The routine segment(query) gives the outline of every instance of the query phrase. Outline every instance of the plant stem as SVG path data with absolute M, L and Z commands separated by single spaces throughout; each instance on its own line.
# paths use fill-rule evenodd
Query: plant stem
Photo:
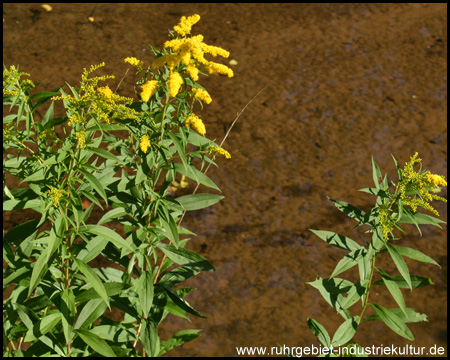
M 364 301 L 363 306 L 359 315 L 358 325 L 360 324 L 362 317 L 363 314 L 368 304 L 368 300 L 371 286 L 372 281 L 375 268 L 375 265 L 377 253 L 375 253 L 372 258 L 371 261 L 371 271 L 369 279 L 369 283 L 365 297 Z

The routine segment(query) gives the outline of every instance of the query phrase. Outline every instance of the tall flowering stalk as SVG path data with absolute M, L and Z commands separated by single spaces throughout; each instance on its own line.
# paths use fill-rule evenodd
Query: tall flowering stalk
M 181 19 L 161 51 L 152 48 L 156 57 L 146 69 L 144 60 L 129 56 L 124 60 L 142 77 L 135 86 L 138 101 L 117 94 L 105 83 L 114 79 L 113 75 L 93 76 L 105 63 L 94 65 L 83 71 L 80 84 L 31 95 L 34 84 L 24 77 L 29 75 L 11 67 L 3 71 L 3 103 L 12 109 L 4 118 L 4 212 L 32 209 L 38 216 L 14 227 L 4 234 L 4 288 L 11 288 L 11 295 L 4 300 L 4 356 L 157 356 L 199 336 L 199 330 L 184 330 L 167 339 L 160 339 L 158 329 L 169 313 L 189 320 L 190 316 L 204 316 L 185 300 L 192 288 L 179 286 L 186 280 L 202 271 L 214 271 L 213 266 L 203 257 L 185 248 L 193 233 L 180 225 L 185 212 L 206 208 L 221 200 L 224 196 L 208 193 L 207 189 L 221 190 L 205 173 L 204 163 L 215 164 L 215 155 L 231 155 L 206 136 L 205 124 L 194 112 L 194 107 L 212 102 L 211 95 L 197 82 L 201 73 L 233 75 L 230 68 L 206 59 L 207 56 L 229 56 L 226 50 L 203 43 L 203 35 L 190 36 L 193 25 L 201 19 L 196 15 Z M 115 266 L 98 269 L 88 266 L 93 259 L 106 259 Z M 26 184 L 27 188 L 11 188 L 5 181 L 7 174 Z M 35 110 L 51 99 L 51 104 L 42 119 L 35 118 Z M 198 185 L 192 195 L 176 196 L 178 188 L 188 188 L 193 183 Z M 54 101 L 63 101 L 65 116 L 54 117 Z M 108 318 L 106 311 L 118 309 L 124 315 L 119 322 Z M 104 213 L 100 220 L 92 216 L 94 208 Z M 55 127 L 62 124 L 64 129 L 56 135 Z M 195 193 L 200 184 L 205 189 L 203 193 Z
M 419 206 L 438 216 L 437 210 L 429 203 L 434 200 L 447 202 L 445 198 L 435 195 L 440 190 L 440 186 L 448 185 L 444 177 L 421 169 L 414 171 L 414 165 L 421 162 L 416 152 L 402 169 L 394 158 L 399 180 L 397 184 L 392 183 L 395 192 L 390 192 L 387 176 L 382 177 L 378 166 L 372 158 L 373 176 L 375 187 L 362 189 L 362 191 L 376 196 L 376 204 L 371 210 L 365 212 L 343 201 L 330 200 L 339 210 L 358 222 L 357 226 L 366 226 L 372 235 L 371 240 L 365 240 L 365 247 L 345 236 L 330 231 L 310 230 L 316 235 L 329 244 L 346 251 L 346 255 L 339 262 L 330 277 L 326 279 L 320 278 L 308 283 L 319 291 L 326 301 L 344 318 L 344 322 L 339 326 L 332 338 L 321 324 L 312 318 L 308 318 L 307 322 L 310 329 L 318 338 L 322 345 L 330 351 L 334 348 L 345 347 L 345 353 L 354 356 L 367 355 L 370 347 L 366 348 L 353 341 L 356 331 L 363 322 L 374 321 L 382 321 L 397 334 L 411 341 L 415 338 L 406 324 L 410 322 L 426 321 L 426 316 L 406 307 L 401 288 L 413 289 L 432 284 L 431 278 L 410 274 L 404 257 L 440 266 L 432 259 L 418 250 L 393 244 L 401 239 L 394 234 L 395 230 L 404 232 L 401 223 L 414 224 L 420 230 L 419 225 L 428 224 L 439 226 L 443 221 L 432 216 L 417 212 Z M 399 307 L 390 309 L 368 301 L 371 288 L 377 285 L 385 285 Z M 395 275 L 388 273 L 376 266 L 377 257 L 389 254 L 399 273 Z M 337 276 L 356 266 L 360 276 L 360 282 L 354 283 Z M 350 308 L 361 300 L 361 310 L 352 314 Z M 371 315 L 365 315 L 368 307 L 374 309 Z

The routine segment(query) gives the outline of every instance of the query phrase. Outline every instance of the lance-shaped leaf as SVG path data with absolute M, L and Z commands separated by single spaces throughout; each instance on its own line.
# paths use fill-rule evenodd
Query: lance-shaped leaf
M 95 351 L 102 355 L 106 357 L 116 357 L 116 355 L 110 346 L 106 343 L 97 335 L 87 330 L 75 330 L 75 333 L 88 345 Z
M 186 176 L 191 179 L 201 184 L 214 189 L 220 191 L 220 190 L 214 182 L 206 175 L 200 171 L 196 169 L 193 165 L 188 165 L 188 167 L 186 171 L 183 164 L 173 164 L 175 171 L 181 174 Z
M 334 347 L 338 347 L 342 346 L 348 342 L 352 339 L 355 333 L 358 326 L 359 317 L 355 316 L 348 319 L 342 323 L 336 331 L 331 342 Z
M 372 163 L 373 177 L 374 183 L 377 189 L 378 187 L 379 189 L 380 180 L 382 176 L 379 166 L 376 163 L 372 155 L 371 159 Z
M 410 308 L 406 308 L 406 317 L 405 315 L 401 309 L 397 308 L 390 309 L 390 311 L 396 315 L 398 317 L 405 323 L 413 322 L 411 323 L 419 322 L 423 322 L 423 321 L 427 322 L 427 315 L 416 312 L 415 311 L 415 310 Z M 380 316 L 376 313 L 375 313 L 363 319 L 363 322 L 370 321 L 381 321 L 381 320 Z
M 407 283 L 409 288 L 412 290 L 412 286 L 411 281 L 410 274 L 408 269 L 406 263 L 400 254 L 396 249 L 394 246 L 393 246 L 388 242 L 386 242 L 385 245 L 392 259 L 396 265 L 400 273 L 403 277 Z
M 167 257 L 175 263 L 189 268 L 193 270 L 200 271 L 215 271 L 214 267 L 203 257 L 191 251 L 181 247 L 177 249 L 172 245 L 171 245 L 161 243 L 156 245 L 167 255 Z
M 24 341 L 29 342 L 27 341 L 32 341 L 44 335 L 55 327 L 61 320 L 61 313 L 53 313 L 46 316 L 36 323 L 34 325 L 32 329 L 29 329 L 25 337 Z
M 84 169 L 80 169 L 80 172 L 82 172 L 94 190 L 105 200 L 106 204 L 108 204 L 108 201 L 106 193 L 103 187 L 97 178 L 86 170 Z
M 109 299 L 105 288 L 102 282 L 98 277 L 97 275 L 88 265 L 81 261 L 75 258 L 74 260 L 76 264 L 79 269 L 83 274 L 85 277 L 87 281 L 93 288 L 109 308 Z
M 401 254 L 400 255 L 408 257 L 415 260 L 436 265 L 440 267 L 440 265 L 434 260 L 430 257 L 423 253 L 415 249 L 407 247 L 400 246 L 396 246 L 397 251 Z
M 142 322 L 140 338 L 142 344 L 148 356 L 152 357 L 156 357 L 160 350 L 160 342 L 157 327 L 155 323 L 152 319 L 144 319 Z
M 87 225 L 80 228 L 80 232 L 88 232 L 96 235 L 101 236 L 111 242 L 117 247 L 122 250 L 121 254 L 123 258 L 123 256 L 127 255 L 132 252 L 134 252 L 135 248 L 134 244 L 131 244 L 125 240 L 116 232 L 106 227 L 99 225 Z
M 413 289 L 415 288 L 419 288 L 433 284 L 432 280 L 428 277 L 426 277 L 419 275 L 410 275 L 411 283 Z M 410 288 L 409 285 L 401 275 L 393 275 L 395 276 L 390 276 L 390 280 L 395 281 L 398 287 L 401 288 Z M 382 285 L 384 284 L 383 280 L 378 280 L 373 283 L 373 285 Z
M 380 305 L 369 303 L 370 306 L 372 306 L 381 320 L 390 328 L 399 335 L 413 342 L 414 338 L 412 333 L 399 316 L 398 316 L 392 311 Z
M 165 284 L 161 284 L 162 288 L 163 287 L 167 294 L 173 302 L 183 310 L 193 315 L 204 318 L 206 318 L 196 310 L 184 299 L 178 295 L 175 291 Z
M 349 238 L 339 234 L 329 231 L 318 230 L 308 229 L 312 232 L 317 236 L 329 244 L 342 249 L 350 251 L 357 250 L 363 248 L 357 243 L 353 240 Z
M 83 308 L 79 314 L 76 322 L 73 329 L 83 329 L 90 326 L 96 320 L 102 315 L 103 315 L 107 307 L 105 303 L 102 299 L 97 298 L 89 301 Z
M 177 198 L 176 201 L 182 206 L 183 210 L 189 211 L 202 209 L 213 205 L 224 198 L 224 196 L 220 196 L 212 194 L 202 193 L 204 194 L 195 194 L 182 196 Z
M 318 322 L 315 319 L 307 317 L 307 322 L 308 326 L 311 331 L 318 339 L 323 346 L 328 348 L 331 346 L 330 337 L 328 333 L 324 327 Z
M 153 292 L 154 294 L 153 287 L 154 287 L 153 282 L 153 278 L 151 272 L 147 271 L 143 271 L 139 278 L 136 282 L 135 291 L 138 293 L 139 301 L 141 305 L 144 317 L 147 319 L 153 302 Z
M 365 256 L 366 252 L 365 248 L 360 248 L 360 249 L 352 251 L 342 258 L 337 265 L 335 269 L 330 277 L 334 277 L 347 270 L 358 264 L 359 261 Z
M 365 215 L 367 215 L 363 211 L 356 207 L 343 201 L 339 201 L 329 198 L 329 200 L 333 202 L 333 203 L 336 207 L 338 209 L 351 218 L 354 219 L 360 223 L 360 225 L 365 224 L 367 224 L 369 220 Z
M 344 309 L 348 309 L 349 308 L 357 302 L 361 297 L 362 296 L 367 293 L 369 282 L 368 280 L 364 280 L 362 281 L 354 284 L 350 290 L 349 291 L 347 296 L 341 305 Z
M 399 307 L 404 313 L 406 317 L 406 307 L 402 292 L 396 282 L 385 272 L 381 269 L 380 268 L 376 268 L 382 277 L 382 280 L 389 291 L 399 306 Z

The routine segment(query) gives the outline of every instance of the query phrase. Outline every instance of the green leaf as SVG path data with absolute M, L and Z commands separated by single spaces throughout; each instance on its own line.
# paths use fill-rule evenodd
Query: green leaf
M 101 184 L 94 175 L 83 169 L 80 169 L 80 173 L 81 171 L 85 176 L 85 177 L 88 181 L 94 190 L 96 190 L 99 195 L 105 200 L 106 204 L 108 204 L 108 201 L 105 190 Z
M 396 249 L 394 246 L 393 246 L 388 242 L 386 242 L 385 245 L 391 257 L 400 273 L 403 277 L 407 283 L 410 290 L 411 289 L 412 291 L 412 286 L 411 281 L 410 274 L 406 263 L 400 254 Z
M 368 222 L 368 220 L 364 218 L 365 212 L 364 212 L 356 207 L 345 202 L 341 201 L 337 201 L 330 198 L 329 199 L 338 209 L 351 218 L 354 219 L 360 223 L 360 225 L 369 223 Z
M 113 220 L 119 217 L 129 214 L 129 211 L 122 207 L 118 207 L 118 208 L 113 209 L 108 212 L 98 221 L 97 225 L 101 225 L 108 222 Z
M 186 155 L 176 135 L 169 131 L 167 131 L 167 133 L 171 139 L 181 159 L 185 169 L 186 172 L 187 170 L 188 164 L 186 159 Z
M 372 163 L 373 175 L 374 185 L 375 183 L 376 188 L 379 188 L 379 182 L 382 176 L 381 172 L 379 168 L 379 167 L 374 160 L 373 155 L 371 158 Z
M 101 325 L 93 328 L 90 332 L 98 336 L 102 339 L 106 340 L 120 343 L 124 342 L 128 342 L 136 340 L 136 333 L 135 329 L 129 328 L 131 329 L 125 329 L 118 326 L 112 325 Z
M 106 343 L 98 336 L 90 331 L 86 330 L 75 330 L 75 333 L 80 336 L 81 339 L 95 351 L 102 355 L 106 357 L 116 357 L 116 355 L 110 346 Z
M 367 293 L 369 282 L 368 280 L 364 280 L 362 281 L 354 284 L 350 290 L 349 291 L 347 296 L 343 302 L 342 301 L 341 305 L 343 309 L 348 309 L 358 301 L 361 297 L 362 296 Z
M 157 356 L 160 350 L 160 342 L 157 329 L 155 322 L 150 319 L 143 319 L 142 324 L 140 338 L 142 344 L 148 356 L 152 357 Z
M 143 271 L 136 283 L 135 291 L 138 293 L 139 300 L 141 305 L 144 317 L 147 319 L 153 302 L 153 293 L 154 295 L 153 286 L 154 288 L 153 282 L 153 278 L 151 272 L 147 271 Z
M 200 336 L 200 330 L 193 329 L 189 329 L 178 332 L 169 339 L 161 342 L 160 346 L 160 350 L 158 356 L 160 356 L 175 348 L 184 344 Z
M 176 248 L 178 248 L 179 240 L 179 236 L 176 223 L 174 222 L 173 218 L 169 214 L 168 219 L 168 223 L 161 215 L 159 219 L 162 226 L 168 239 L 173 243 Z
M 427 315 L 418 313 L 414 310 L 410 308 L 406 308 L 406 317 L 405 315 L 401 309 L 397 308 L 394 308 L 389 310 L 402 320 L 402 322 L 406 323 L 413 322 L 411 323 L 419 322 L 423 322 L 423 321 L 427 322 Z M 363 322 L 370 321 L 382 321 L 380 317 L 377 313 L 375 313 L 363 319 Z
M 83 308 L 79 314 L 76 322 L 74 326 L 74 330 L 86 328 L 90 326 L 96 320 L 102 315 L 103 315 L 107 308 L 107 306 L 102 299 L 93 299 L 86 303 Z
M 342 249 L 350 251 L 358 250 L 362 248 L 358 243 L 351 239 L 342 235 L 329 231 L 318 230 L 308 229 L 312 232 L 317 236 L 329 244 Z
M 48 265 L 47 258 L 50 251 L 49 247 L 47 247 L 41 254 L 38 258 L 36 262 L 34 264 L 30 281 L 29 289 L 28 293 L 28 297 L 30 296 L 32 292 L 40 282 L 44 276 L 48 269 Z
M 53 100 L 49 108 L 43 118 L 41 123 L 44 128 L 46 127 L 47 123 L 53 120 L 54 114 L 54 102 Z
M 156 245 L 167 255 L 167 257 L 175 263 L 196 271 L 215 271 L 214 267 L 204 258 L 196 253 L 191 251 L 184 248 L 176 248 L 172 245 L 160 243 Z
M 419 288 L 430 285 L 434 285 L 433 284 L 432 280 L 428 277 L 426 277 L 418 275 L 410 275 L 411 283 L 413 289 L 415 288 Z M 401 275 L 395 275 L 390 277 L 391 280 L 396 282 L 396 283 L 399 288 L 410 288 L 409 285 Z M 385 283 L 381 280 L 378 280 L 373 283 L 373 285 L 382 285 Z
M 401 169 L 399 166 L 397 161 L 393 155 L 391 154 L 392 157 L 394 161 L 397 171 L 399 181 L 401 181 L 402 180 L 402 176 Z
M 224 198 L 224 196 L 220 196 L 212 194 L 203 193 L 197 194 L 187 195 L 176 198 L 176 200 L 182 207 L 186 211 L 197 210 L 205 208 L 215 204 Z
M 325 347 L 330 348 L 331 344 L 330 337 L 328 333 L 324 327 L 318 322 L 314 319 L 309 317 L 307 319 L 307 323 L 309 328 L 313 334 L 317 337 L 321 344 Z
M 399 306 L 400 310 L 401 309 L 404 313 L 406 317 L 406 307 L 402 292 L 396 282 L 385 272 L 381 269 L 380 268 L 376 268 L 377 270 L 380 274 L 385 285 L 391 294 L 392 296 Z
M 358 326 L 358 322 L 359 316 L 355 316 L 348 319 L 342 323 L 336 331 L 333 337 L 331 344 L 335 347 L 339 347 L 344 345 L 352 339 L 355 333 Z
M 112 297 L 119 294 L 123 291 L 131 287 L 131 284 L 127 284 L 115 282 L 105 282 L 103 284 L 105 288 L 108 297 Z M 83 291 L 77 295 L 75 299 L 77 304 L 78 305 L 89 300 L 95 299 L 101 296 L 92 288 L 89 289 Z
M 192 306 L 185 300 L 178 295 L 175 291 L 165 284 L 161 284 L 162 288 L 163 287 L 167 294 L 173 302 L 183 310 L 193 315 L 204 318 L 206 318 L 196 310 L 192 308 Z
M 349 253 L 340 260 L 333 272 L 330 278 L 332 278 L 349 269 L 358 264 L 358 263 L 366 254 L 366 249 L 362 248 L 361 248 L 357 250 L 354 250 Z
M 401 318 L 397 316 L 394 312 L 380 305 L 369 303 L 370 306 L 372 306 L 381 320 L 390 328 L 399 335 L 411 341 L 414 341 L 414 337 L 412 333 L 402 320 Z
M 206 175 L 198 170 L 192 165 L 188 165 L 188 169 L 186 170 L 184 169 L 184 165 L 182 164 L 173 164 L 174 170 L 179 173 L 197 182 L 206 186 L 217 190 L 220 191 L 220 190 L 214 182 Z
M 441 228 L 440 223 L 446 223 L 446 222 L 438 218 L 437 218 L 424 214 L 418 212 L 414 213 L 403 207 L 404 211 L 401 216 L 399 221 L 397 221 L 401 223 L 414 224 L 427 224 L 432 225 Z M 398 215 L 394 212 L 393 217 L 395 217 Z
M 24 341 L 29 342 L 27 341 L 32 341 L 44 335 L 51 330 L 58 324 L 61 319 L 61 313 L 53 313 L 46 316 L 39 321 L 34 325 L 32 329 L 29 329 L 25 337 Z
M 353 285 L 353 283 L 347 280 L 338 278 L 326 279 L 320 278 L 312 282 L 307 282 L 306 284 L 310 285 L 317 289 L 325 300 L 345 319 L 349 319 L 351 316 L 348 310 L 343 308 L 341 304 L 345 303 L 346 299 L 342 295 L 343 293 L 347 293 Z
M 430 257 L 423 253 L 415 249 L 407 247 L 400 246 L 396 246 L 397 251 L 400 255 L 408 257 L 415 260 L 436 265 L 440 267 L 440 265 L 434 260 Z
M 85 150 L 88 152 L 90 152 L 100 156 L 106 159 L 112 160 L 116 162 L 118 164 L 123 164 L 124 162 L 117 157 L 117 156 L 106 150 L 100 148 L 94 147 L 90 147 Z
M 135 247 L 134 244 L 130 244 L 125 240 L 116 232 L 106 227 L 99 225 L 87 225 L 84 227 L 80 227 L 80 232 L 88 232 L 102 237 L 113 243 L 117 247 L 122 251 L 121 255 L 124 256 L 130 253 L 135 251 Z
M 74 260 L 77 266 L 86 278 L 87 281 L 93 288 L 102 299 L 109 308 L 109 299 L 105 288 L 102 282 L 98 277 L 97 275 L 88 265 L 76 258 Z
M 3 240 L 6 242 L 11 243 L 17 243 L 26 238 L 32 234 L 37 230 L 36 226 L 39 222 L 39 220 L 34 219 L 32 220 L 26 221 L 16 226 L 11 229 L 4 235 Z

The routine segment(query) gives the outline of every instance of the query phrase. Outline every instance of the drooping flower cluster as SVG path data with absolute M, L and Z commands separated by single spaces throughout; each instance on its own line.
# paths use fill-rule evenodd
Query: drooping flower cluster
M 87 135 L 86 135 L 85 131 L 80 131 L 76 133 L 76 136 L 78 143 L 80 149 L 83 149 L 85 144 Z
M 30 76 L 30 74 L 24 72 L 20 72 L 15 66 L 10 66 L 10 69 L 4 68 L 3 73 L 3 96 L 5 97 L 12 96 L 16 96 L 20 93 L 29 89 L 35 87 L 34 83 L 28 79 L 21 80 L 21 76 Z
M 209 149 L 209 154 L 213 156 L 214 156 L 217 154 L 223 155 L 227 159 L 231 158 L 231 157 L 230 153 L 226 150 L 220 147 L 216 146 L 211 146 Z
M 439 216 L 438 212 L 429 202 L 436 200 L 447 202 L 445 198 L 430 193 L 431 190 L 434 193 L 440 190 L 440 186 L 448 186 L 444 176 L 432 174 L 428 171 L 423 171 L 415 172 L 413 168 L 415 163 L 420 163 L 421 159 L 417 159 L 418 153 L 415 153 L 405 165 L 405 166 L 401 171 L 402 179 L 400 180 L 399 187 L 400 198 L 404 205 L 410 206 L 413 211 L 415 212 L 419 206 Z
M 181 75 L 177 72 L 171 72 L 169 76 L 168 83 L 169 90 L 169 94 L 171 97 L 175 97 L 178 93 L 180 88 L 183 83 L 183 79 Z
M 195 130 L 201 135 L 203 135 L 207 132 L 206 131 L 204 124 L 200 118 L 194 114 L 193 113 L 186 119 L 185 124 L 188 127 L 190 127 Z
M 124 59 L 124 61 L 132 65 L 137 71 L 141 71 L 143 69 L 143 65 L 144 65 L 143 61 L 141 61 L 134 57 L 128 57 Z
M 212 100 L 209 94 L 206 90 L 199 88 L 193 88 L 192 91 L 192 96 L 195 98 L 205 102 L 207 104 L 211 103 L 212 101 Z
M 203 35 L 199 35 L 188 37 L 185 36 L 190 33 L 192 25 L 200 20 L 200 15 L 194 15 L 188 18 L 182 17 L 179 24 L 174 27 L 175 31 L 185 38 L 176 38 L 165 42 L 164 47 L 172 50 L 172 52 L 163 55 L 153 62 L 152 67 L 157 68 L 166 65 L 170 72 L 174 72 L 177 66 L 181 64 L 185 65 L 185 71 L 194 81 L 198 81 L 199 66 L 203 68 L 211 74 L 222 74 L 231 77 L 234 75 L 231 69 L 224 65 L 205 59 L 204 54 L 210 54 L 213 56 L 221 56 L 226 58 L 229 56 L 229 52 L 219 47 L 208 45 L 203 42 Z

